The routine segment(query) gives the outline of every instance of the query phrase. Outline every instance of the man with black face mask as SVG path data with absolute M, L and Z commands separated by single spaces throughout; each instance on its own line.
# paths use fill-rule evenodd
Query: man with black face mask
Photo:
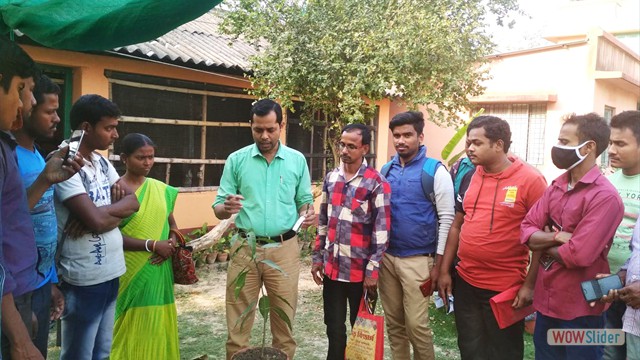
M 578 116 L 574 114 L 566 117 L 558 138 L 558 144 L 554 146 L 551 153 L 553 162 L 557 167 L 569 170 L 553 181 L 542 197 L 529 212 L 522 223 L 521 241 L 535 251 L 543 251 L 535 287 L 534 306 L 538 312 L 534 334 L 536 359 L 601 359 L 604 346 L 550 346 L 547 336 L 548 329 L 602 329 L 604 325 L 604 315 L 605 305 L 600 303 L 591 308 L 583 297 L 580 282 L 596 278 L 596 274 L 610 272 L 607 257 L 616 229 L 623 216 L 624 208 L 617 190 L 600 172 L 595 160 L 608 146 L 610 130 L 605 120 L 595 113 Z

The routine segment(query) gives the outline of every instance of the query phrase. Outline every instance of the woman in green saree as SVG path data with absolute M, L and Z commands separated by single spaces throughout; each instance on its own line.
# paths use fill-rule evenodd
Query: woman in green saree
M 121 180 L 136 193 L 140 206 L 139 211 L 123 221 L 120 227 L 124 240 L 125 259 L 127 271 L 120 279 L 120 286 L 117 300 L 112 349 L 110 359 L 115 360 L 135 359 L 140 360 L 180 359 L 177 326 L 177 313 L 174 300 L 173 276 L 170 258 L 174 252 L 176 240 L 169 236 L 169 229 L 178 229 L 172 214 L 178 191 L 174 188 L 147 176 L 154 163 L 155 145 L 146 135 L 134 133 L 126 135 L 122 141 L 123 152 L 119 157 L 126 167 L 126 172 Z

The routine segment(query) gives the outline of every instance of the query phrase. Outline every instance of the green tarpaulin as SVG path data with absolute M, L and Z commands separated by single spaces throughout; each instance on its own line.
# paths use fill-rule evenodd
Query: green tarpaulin
M 84 51 L 95 50 L 105 50 L 152 40 L 179 26 L 196 18 L 219 4 L 223 0 L 44 0 L 0 0 L 0 34 L 8 34 L 12 29 L 16 29 L 42 45 L 53 48 Z

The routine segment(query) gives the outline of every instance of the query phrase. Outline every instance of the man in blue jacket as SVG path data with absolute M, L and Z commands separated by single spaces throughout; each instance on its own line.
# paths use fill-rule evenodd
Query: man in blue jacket
M 392 353 L 395 360 L 410 359 L 410 343 L 416 360 L 434 359 L 433 337 L 428 318 L 429 295 L 434 291 L 438 274 L 438 257 L 443 254 L 448 232 L 454 217 L 454 190 L 451 178 L 446 168 L 438 163 L 433 174 L 425 173 L 426 147 L 421 144 L 424 138 L 424 120 L 422 112 L 410 111 L 398 114 L 391 120 L 389 127 L 392 132 L 394 144 L 397 154 L 383 172 L 391 186 L 391 230 L 388 249 L 383 258 L 379 278 L 379 286 Z M 423 184 L 425 176 L 432 177 L 433 187 L 428 189 Z M 423 287 L 424 293 L 419 287 L 432 278 L 432 285 Z

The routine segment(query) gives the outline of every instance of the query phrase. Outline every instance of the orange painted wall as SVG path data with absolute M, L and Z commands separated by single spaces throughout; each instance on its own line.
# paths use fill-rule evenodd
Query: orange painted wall
M 73 101 L 84 94 L 95 93 L 109 98 L 109 83 L 104 74 L 104 70 L 109 70 L 193 81 L 245 88 L 249 86 L 248 82 L 240 77 L 213 74 L 164 64 L 107 56 L 86 54 L 60 50 L 55 50 L 31 46 L 24 46 L 25 50 L 33 57 L 36 62 L 70 68 L 73 72 Z M 205 222 L 212 226 L 220 221 L 215 218 L 211 205 L 216 195 L 216 191 L 204 191 L 206 192 L 179 193 L 174 214 L 179 228 L 192 228 L 199 227 Z

